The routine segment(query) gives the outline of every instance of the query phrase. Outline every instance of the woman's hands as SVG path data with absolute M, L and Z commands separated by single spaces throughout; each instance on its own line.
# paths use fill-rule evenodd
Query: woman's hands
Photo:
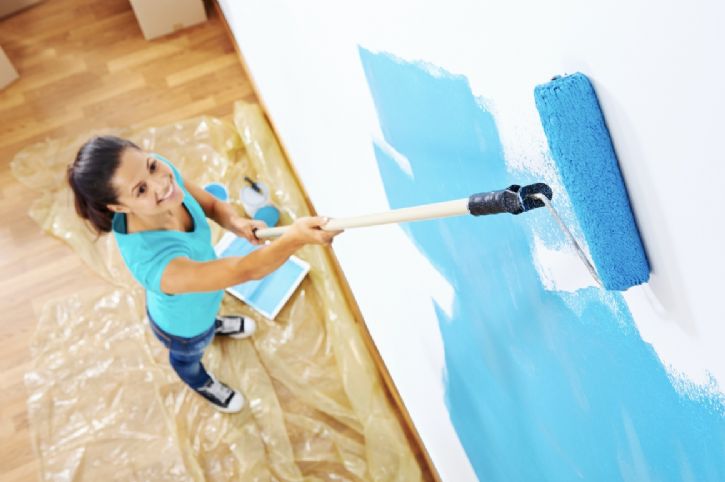
M 260 240 L 255 236 L 254 231 L 258 229 L 266 228 L 267 226 L 265 222 L 258 220 L 252 220 L 237 216 L 231 217 L 226 228 L 229 231 L 239 236 L 244 238 L 254 245 L 260 245 L 263 241 Z
M 297 219 L 283 236 L 294 240 L 301 245 L 308 244 L 326 245 L 327 246 L 331 245 L 333 238 L 344 231 L 325 231 L 321 228 L 328 222 L 328 218 L 316 216 L 318 217 L 304 217 Z
M 303 217 L 296 220 L 289 228 L 284 236 L 301 246 L 307 244 L 326 245 L 330 245 L 334 237 L 344 231 L 326 231 L 321 228 L 328 222 L 328 218 L 319 217 Z M 258 220 L 252 220 L 237 216 L 230 218 L 226 228 L 229 231 L 248 240 L 251 244 L 258 245 L 264 242 L 258 239 L 253 232 L 257 229 L 267 228 L 266 223 Z
M 324 217 L 303 217 L 298 219 L 292 224 L 284 235 L 288 239 L 301 247 L 303 245 L 312 244 L 329 246 L 332 242 L 333 238 L 344 231 L 326 231 L 321 228 L 329 221 Z M 266 223 L 258 220 L 252 220 L 234 215 L 229 221 L 226 229 L 235 234 L 246 239 L 251 243 L 255 245 L 259 245 L 264 242 L 258 239 L 253 232 L 257 229 L 267 228 Z

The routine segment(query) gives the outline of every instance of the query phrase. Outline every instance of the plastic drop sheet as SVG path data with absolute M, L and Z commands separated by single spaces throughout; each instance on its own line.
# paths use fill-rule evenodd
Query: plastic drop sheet
M 203 358 L 208 370 L 244 393 L 248 404 L 240 414 L 220 414 L 180 381 L 168 364 L 167 352 L 151 333 L 144 314 L 144 295 L 124 266 L 111 235 L 97 239 L 75 215 L 65 177 L 66 167 L 90 132 L 73 140 L 42 142 L 19 153 L 11 163 L 18 180 L 41 193 L 29 213 L 49 233 L 66 241 L 108 284 L 107 293 L 94 301 L 77 297 L 46 305 L 32 343 L 33 368 L 26 375 L 31 432 L 40 463 L 42 480 L 242 481 L 420 481 L 421 472 L 337 281 L 324 247 L 305 247 L 297 254 L 310 263 L 313 269 L 275 321 L 267 320 L 230 295 L 225 295 L 221 313 L 241 313 L 257 320 L 258 331 L 250 340 L 215 339 Z M 241 210 L 239 195 L 246 175 L 260 179 L 273 189 L 272 198 L 282 212 L 281 225 L 308 214 L 305 200 L 258 105 L 238 103 L 233 124 L 214 118 L 204 117 L 157 128 L 113 132 L 172 159 L 185 177 L 201 185 L 215 180 L 228 186 L 231 202 Z M 222 230 L 211 223 L 215 242 Z

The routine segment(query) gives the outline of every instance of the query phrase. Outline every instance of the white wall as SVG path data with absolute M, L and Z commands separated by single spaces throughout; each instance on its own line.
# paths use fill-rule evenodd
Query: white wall
M 496 118 L 509 165 L 544 175 L 543 136 L 533 104 L 533 87 L 556 74 L 584 71 L 594 82 L 612 135 L 653 271 L 650 284 L 629 290 L 625 296 L 644 340 L 650 342 L 671 372 L 697 384 L 707 384 L 710 376 L 725 388 L 725 358 L 721 349 L 725 334 L 725 308 L 721 300 L 725 259 L 721 249 L 725 233 L 721 185 L 725 176 L 725 157 L 720 141 L 725 107 L 723 54 L 725 9 L 722 3 L 710 1 L 679 2 L 609 1 L 591 2 L 526 0 L 489 2 L 459 0 L 433 1 L 297 2 L 290 0 L 219 0 L 262 96 L 318 213 L 339 217 L 388 209 L 370 141 L 382 137 L 358 55 L 358 46 L 388 52 L 409 60 L 423 60 L 469 78 L 474 94 L 485 97 Z M 374 338 L 444 481 L 476 480 L 449 421 L 445 419 L 442 388 L 429 385 L 443 370 L 443 350 L 429 299 L 432 295 L 445 306 L 451 290 L 396 226 L 344 233 L 334 247 Z M 567 280 L 561 262 L 552 260 L 550 286 L 575 290 L 581 282 Z M 407 339 L 411 350 L 401 354 L 399 340 Z M 425 280 L 411 287 L 410 279 Z M 361 257 L 361 248 L 374 255 Z

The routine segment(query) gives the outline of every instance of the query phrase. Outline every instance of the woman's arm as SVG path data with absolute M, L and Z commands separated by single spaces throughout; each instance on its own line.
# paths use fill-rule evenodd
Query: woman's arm
M 185 187 L 201 206 L 206 216 L 213 220 L 223 228 L 228 230 L 232 230 L 232 221 L 236 218 L 240 217 L 232 206 L 228 203 L 218 199 L 194 183 L 185 179 L 183 180 Z
M 251 280 L 260 279 L 278 268 L 296 251 L 304 244 L 293 239 L 287 238 L 281 238 L 269 244 L 242 257 L 227 257 L 205 262 L 197 262 L 185 257 L 175 258 L 169 263 L 163 273 L 161 280 L 161 290 L 168 294 L 177 294 L 193 292 L 204 292 L 220 290 Z
M 305 217 L 295 221 L 287 232 L 275 241 L 242 257 L 230 257 L 204 262 L 197 262 L 184 257 L 176 258 L 169 262 L 161 277 L 161 290 L 168 294 L 214 291 L 230 287 L 249 280 L 260 279 L 278 268 L 296 251 L 306 244 L 329 245 L 334 237 L 342 231 L 324 231 L 320 228 L 328 221 L 323 217 Z
M 267 227 L 263 221 L 257 220 L 253 220 L 238 215 L 234 207 L 230 204 L 217 199 L 206 191 L 195 184 L 184 180 L 185 185 L 190 194 L 195 198 L 202 208 L 206 216 L 214 221 L 226 230 L 246 239 L 251 243 L 255 245 L 262 244 L 255 234 L 255 230 Z

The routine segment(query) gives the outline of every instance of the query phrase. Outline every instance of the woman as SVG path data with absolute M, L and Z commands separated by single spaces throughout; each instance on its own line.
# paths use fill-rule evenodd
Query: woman
M 153 333 L 168 348 L 171 366 L 187 385 L 223 412 L 238 412 L 245 405 L 243 396 L 207 372 L 201 362 L 204 351 L 215 335 L 245 338 L 255 331 L 254 321 L 240 316 L 217 316 L 225 288 L 250 280 L 259 279 L 281 266 L 293 253 L 306 244 L 329 245 L 339 232 L 326 232 L 321 229 L 327 220 L 318 216 L 297 219 L 283 236 L 246 256 L 217 259 L 212 245 L 207 216 L 224 228 L 256 244 L 255 230 L 266 226 L 261 222 L 240 217 L 230 205 L 215 198 L 195 184 L 184 180 L 178 170 L 167 160 L 157 154 L 147 153 L 130 141 L 112 136 L 99 136 L 89 140 L 80 149 L 73 164 L 68 168 L 68 181 L 74 194 L 76 211 L 99 235 L 113 231 L 124 260 L 133 276 L 146 290 L 147 313 Z

